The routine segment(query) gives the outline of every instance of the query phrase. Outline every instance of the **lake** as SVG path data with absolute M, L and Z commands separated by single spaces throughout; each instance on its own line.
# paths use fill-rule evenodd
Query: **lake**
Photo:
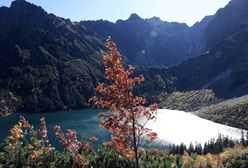
M 155 122 L 151 122 L 146 125 L 154 131 L 158 133 L 158 139 L 156 143 L 161 145 L 168 142 L 170 143 L 179 144 L 182 142 L 188 145 L 191 141 L 192 143 L 198 142 L 203 144 L 212 138 L 216 138 L 220 134 L 231 137 L 234 139 L 240 139 L 242 130 L 209 121 L 198 117 L 189 113 L 181 111 L 173 110 L 159 109 L 158 112 L 157 119 Z M 110 138 L 111 134 L 104 129 L 100 128 L 99 125 L 98 113 L 103 111 L 102 110 L 92 109 L 83 109 L 81 110 L 63 111 L 61 112 L 29 114 L 22 114 L 35 128 L 39 128 L 39 120 L 41 117 L 45 117 L 47 123 L 48 133 L 50 137 L 50 142 L 54 143 L 56 139 L 53 132 L 53 125 L 60 125 L 65 132 L 68 129 L 75 129 L 79 138 L 77 139 L 86 139 L 93 136 L 99 137 L 98 143 Z M 13 114 L 5 117 L 0 118 L 0 142 L 2 142 L 5 137 L 9 135 L 9 129 L 18 121 L 20 114 Z

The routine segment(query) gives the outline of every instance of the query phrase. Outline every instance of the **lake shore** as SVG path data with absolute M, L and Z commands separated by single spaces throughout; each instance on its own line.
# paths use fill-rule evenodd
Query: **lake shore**
M 219 134 L 226 135 L 235 139 L 239 139 L 241 136 L 241 130 L 239 129 L 220 124 L 215 123 L 211 121 L 203 119 L 192 114 L 183 111 L 160 109 L 158 111 L 157 119 L 155 123 L 148 123 L 148 127 L 154 131 L 158 133 L 158 140 L 160 143 L 165 142 L 176 144 L 184 143 L 186 144 L 198 142 L 203 144 L 212 138 L 216 138 Z M 110 135 L 105 129 L 99 128 L 99 123 L 98 114 L 104 110 L 98 109 L 82 109 L 80 110 L 71 110 L 70 112 L 66 111 L 57 112 L 45 113 L 23 114 L 30 123 L 34 123 L 34 127 L 38 127 L 40 118 L 45 116 L 47 123 L 48 133 L 52 135 L 53 133 L 53 125 L 60 125 L 64 130 L 69 129 L 76 129 L 78 137 L 84 139 L 88 137 L 95 136 L 99 137 L 100 142 L 110 138 Z M 0 119 L 0 142 L 9 134 L 9 129 L 13 127 L 18 121 L 20 114 L 16 113 Z

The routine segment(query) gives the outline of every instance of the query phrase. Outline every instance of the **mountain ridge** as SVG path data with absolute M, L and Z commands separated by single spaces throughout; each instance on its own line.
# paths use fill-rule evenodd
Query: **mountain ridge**
M 101 57 L 99 57 L 100 52 L 105 49 L 103 42 L 88 33 L 86 29 L 79 25 L 76 25 L 69 20 L 57 17 L 44 11 L 42 8 L 25 1 L 13 1 L 9 8 L 1 8 L 0 23 L 0 73 L 0 87 L 3 92 L 10 92 L 21 98 L 15 111 L 24 112 L 41 112 L 54 111 L 66 109 L 84 107 L 88 105 L 88 100 L 94 93 L 94 89 L 98 82 L 104 78 L 103 69 L 103 63 Z
M 100 38 L 105 40 L 109 35 L 116 42 L 119 47 L 120 51 L 129 63 L 140 66 L 149 66 L 164 67 L 172 65 L 177 64 L 188 58 L 193 57 L 198 55 L 204 51 L 204 44 L 199 43 L 204 43 L 201 38 L 195 43 L 196 39 L 193 31 L 194 27 L 190 27 L 183 23 L 161 21 L 159 18 L 155 18 L 155 23 L 154 18 L 148 19 L 144 19 L 140 18 L 137 14 L 133 14 L 126 20 L 119 20 L 115 23 L 110 22 L 105 20 L 91 21 L 81 21 L 80 24 L 84 26 L 94 34 Z M 201 33 L 197 32 L 199 34 L 203 34 L 204 29 L 200 29 Z M 200 50 L 198 49 L 198 45 L 202 46 Z M 200 21 L 197 26 L 201 25 Z M 128 40 L 132 38 L 132 41 Z
M 224 22 L 216 22 L 216 20 L 223 20 L 223 13 L 230 13 L 230 8 L 237 12 L 231 16 L 241 19 L 231 20 L 226 19 L 230 23 L 246 26 L 246 12 L 248 8 L 245 0 L 231 2 L 224 8 L 218 11 L 216 15 L 204 17 L 202 21 L 190 27 L 185 24 L 165 22 L 158 18 L 142 19 L 136 13 L 126 20 L 119 20 L 115 23 L 102 20 L 74 22 L 48 13 L 40 7 L 22 0 L 14 1 L 9 8 L 5 7 L 0 7 L 0 91 L 7 95 L 11 95 L 6 102 L 16 102 L 10 98 L 19 97 L 14 111 L 27 112 L 42 112 L 85 107 L 89 105 L 87 101 L 95 93 L 94 89 L 97 83 L 104 80 L 104 69 L 101 55 L 105 52 L 104 41 L 110 35 L 117 45 L 124 58 L 125 64 L 132 64 L 137 67 L 135 75 L 145 74 L 146 82 L 138 89 L 138 93 L 144 92 L 156 95 L 162 92 L 170 92 L 174 90 L 184 91 L 202 89 L 212 89 L 219 98 L 230 98 L 248 93 L 248 77 L 244 74 L 248 71 L 246 67 L 247 62 L 247 32 L 244 27 L 228 25 Z M 216 37 L 207 35 L 216 29 L 211 27 L 227 27 L 228 37 L 222 36 L 221 31 L 215 31 Z M 212 46 L 208 45 L 212 41 L 217 41 Z M 242 10 L 238 13 L 240 4 Z M 220 40 L 213 40 L 218 36 Z

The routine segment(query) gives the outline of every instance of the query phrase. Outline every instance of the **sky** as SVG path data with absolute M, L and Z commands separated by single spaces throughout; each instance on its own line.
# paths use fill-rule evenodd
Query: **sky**
M 132 13 L 137 13 L 140 17 L 145 18 L 150 18 L 154 16 L 159 17 L 164 21 L 168 21 L 170 22 L 174 21 L 188 24 L 190 26 L 196 22 L 201 20 L 205 16 L 209 15 L 213 15 L 218 9 L 227 5 L 230 0 L 26 0 L 44 8 L 47 12 L 52 13 L 58 16 L 71 19 L 72 21 L 89 20 L 96 20 L 101 19 L 108 20 L 114 22 L 119 19 L 125 20 L 129 18 Z M 8 6 L 11 4 L 12 0 L 0 0 L 0 6 Z

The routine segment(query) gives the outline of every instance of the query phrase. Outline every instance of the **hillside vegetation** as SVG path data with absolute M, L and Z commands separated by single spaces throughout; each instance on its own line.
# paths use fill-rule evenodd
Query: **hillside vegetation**
M 220 123 L 239 128 L 248 130 L 248 95 L 247 95 L 245 96 L 244 96 L 232 99 L 222 102 L 206 107 L 202 108 L 199 110 L 195 112 L 195 114 L 202 118 L 203 118 L 216 122 Z
M 220 99 L 216 98 L 214 93 L 210 90 L 202 90 L 196 91 L 198 90 L 194 91 L 182 92 L 176 91 L 178 92 L 173 92 L 170 94 L 162 94 L 159 98 L 159 102 L 160 108 L 172 109 L 173 110 L 193 111 L 200 109 L 202 107 L 208 106 L 212 104 L 214 104 L 221 101 Z
M 9 107 L 8 94 L 4 94 L 3 102 L 1 104 L 3 114 L 11 112 L 45 112 L 69 109 L 72 108 L 78 108 L 87 106 L 87 101 L 94 93 L 95 85 L 105 78 L 101 70 L 103 65 L 100 53 L 104 48 L 103 43 L 95 37 L 90 35 L 84 28 L 66 19 L 61 18 L 46 12 L 42 8 L 22 0 L 12 1 L 11 7 L 0 7 L 0 89 L 10 93 L 18 97 L 18 104 Z
M 6 115 L 7 115 L 16 111 L 17 108 L 20 104 L 20 97 L 17 96 L 13 94 L 13 93 L 6 90 L 0 90 L 0 117 Z

